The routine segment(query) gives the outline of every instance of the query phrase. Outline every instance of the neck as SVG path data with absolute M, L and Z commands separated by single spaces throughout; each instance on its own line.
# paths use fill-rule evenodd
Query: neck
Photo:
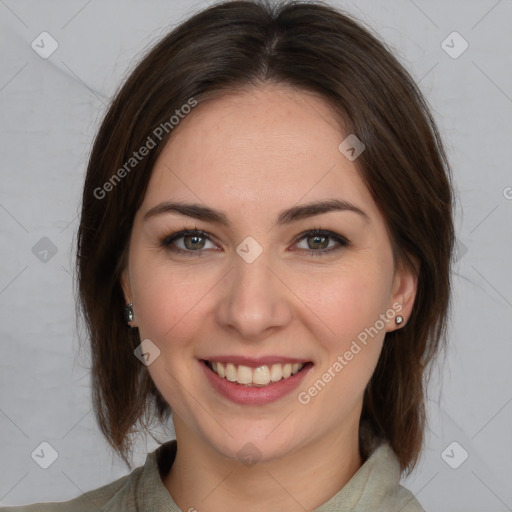
M 357 427 L 339 431 L 303 446 L 292 453 L 278 459 L 259 462 L 251 466 L 246 466 L 239 461 L 226 458 L 214 450 L 199 436 L 193 434 L 175 417 L 176 436 L 178 448 L 175 460 L 169 472 L 163 479 L 163 483 L 181 510 L 193 512 L 197 509 L 203 512 L 213 512 L 238 509 L 247 512 L 259 512 L 263 509 L 278 510 L 313 510 L 327 501 L 345 485 L 362 465 L 359 448 Z

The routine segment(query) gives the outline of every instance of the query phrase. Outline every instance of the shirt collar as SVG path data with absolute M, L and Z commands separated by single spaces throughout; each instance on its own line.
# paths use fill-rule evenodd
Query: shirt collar
M 360 430 L 361 451 L 367 458 L 361 467 L 341 490 L 313 512 L 355 512 L 371 510 L 376 506 L 381 505 L 391 496 L 395 494 L 399 485 L 400 475 L 400 467 L 396 456 L 386 441 L 376 436 L 368 426 L 363 424 Z M 182 512 L 174 501 L 163 483 L 162 479 L 169 471 L 175 459 L 177 447 L 176 439 L 163 444 L 147 456 L 137 487 L 134 491 L 136 500 L 142 510 L 150 510 L 154 512 Z

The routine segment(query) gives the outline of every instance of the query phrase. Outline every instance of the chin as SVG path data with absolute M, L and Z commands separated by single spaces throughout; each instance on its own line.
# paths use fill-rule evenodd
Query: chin
M 279 432 L 279 425 L 283 418 L 276 420 L 260 421 L 257 426 L 249 420 L 242 420 L 229 424 L 223 424 L 225 430 L 219 426 L 216 430 L 216 434 L 212 435 L 211 425 L 204 433 L 204 440 L 211 448 L 224 457 L 231 460 L 238 460 L 248 467 L 256 463 L 267 462 L 282 458 L 303 444 L 290 434 L 290 426 Z

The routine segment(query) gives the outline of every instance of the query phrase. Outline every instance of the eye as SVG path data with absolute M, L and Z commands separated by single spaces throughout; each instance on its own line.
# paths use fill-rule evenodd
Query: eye
M 210 235 L 202 230 L 184 228 L 184 229 L 166 236 L 161 242 L 162 247 L 171 252 L 189 255 L 200 256 L 207 249 L 212 249 L 217 250 L 217 246 L 210 240 Z M 344 237 L 334 232 L 316 228 L 298 235 L 295 240 L 295 246 L 299 249 L 313 256 L 320 256 L 337 251 L 349 245 L 349 241 Z M 299 247 L 302 243 L 306 247 Z M 207 247 L 208 243 L 212 246 Z
M 162 240 L 161 245 L 170 251 L 177 253 L 184 253 L 188 254 L 197 253 L 199 256 L 204 249 L 208 249 L 207 244 L 211 244 L 214 250 L 216 246 L 211 242 L 209 234 L 197 229 L 184 229 L 167 236 Z
M 296 244 L 299 249 L 304 250 L 311 255 L 318 256 L 337 251 L 349 245 L 349 241 L 344 237 L 336 233 L 329 231 L 316 228 L 302 234 L 295 241 L 300 242 Z M 304 243 L 305 242 L 306 247 L 300 247 L 300 243 Z

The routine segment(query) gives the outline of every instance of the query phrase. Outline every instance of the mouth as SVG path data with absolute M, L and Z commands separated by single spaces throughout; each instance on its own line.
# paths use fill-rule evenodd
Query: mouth
M 219 377 L 233 383 L 250 387 L 265 387 L 290 378 L 313 364 L 309 362 L 301 363 L 281 363 L 265 364 L 255 367 L 251 367 L 244 365 L 227 362 L 202 360 L 203 363 L 214 373 Z

